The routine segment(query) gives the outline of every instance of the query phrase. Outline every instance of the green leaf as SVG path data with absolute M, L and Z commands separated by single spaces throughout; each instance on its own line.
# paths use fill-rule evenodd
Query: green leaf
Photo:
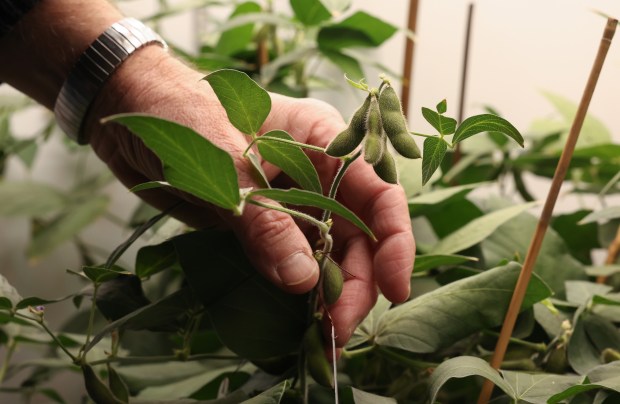
M 524 204 L 516 205 L 494 211 L 471 221 L 462 227 L 447 236 L 434 246 L 429 253 L 434 254 L 452 254 L 472 246 L 484 240 L 502 225 L 517 216 L 521 213 L 535 205 L 535 203 L 526 203 Z
M 572 256 L 565 243 L 555 230 L 548 228 L 542 246 L 533 270 L 556 292 L 556 297 L 561 298 L 565 287 L 565 281 L 570 280 L 586 279 L 584 266 Z M 523 213 L 506 222 L 485 239 L 481 243 L 484 258 L 487 264 L 493 266 L 504 260 L 516 257 L 524 258 L 527 252 L 538 221 L 536 217 L 528 213 Z M 498 200 L 486 201 L 487 209 L 496 209 L 505 207 L 507 202 Z M 559 272 L 557 268 L 563 268 Z
M 349 349 L 374 340 L 375 336 L 377 335 L 379 320 L 384 313 L 391 307 L 392 303 L 381 294 L 373 308 L 363 321 L 359 324 L 346 346 Z
M 601 364 L 600 357 L 600 353 L 596 348 L 588 337 L 582 316 L 587 315 L 581 308 L 575 315 L 573 322 L 573 328 L 567 348 L 567 356 L 570 366 L 579 374 L 585 374 L 595 367 Z
M 191 129 L 176 123 L 152 116 L 136 114 L 120 114 L 107 119 L 123 124 L 142 139 L 147 146 L 164 162 L 164 175 L 167 181 L 175 187 L 194 195 L 204 200 L 226 209 L 237 211 L 240 200 L 236 169 L 231 156 Z
M 275 130 L 264 134 L 258 144 L 258 149 L 261 156 L 267 161 L 278 167 L 304 189 L 321 194 L 322 190 L 317 171 L 308 157 L 300 147 L 293 145 L 281 142 L 269 140 L 269 137 L 289 140 L 294 141 L 294 138 L 284 131 L 279 130 Z
M 582 224 L 581 225 L 600 221 L 602 222 L 606 222 L 610 220 L 620 218 L 620 206 L 609 206 L 596 211 L 592 212 L 582 219 L 578 224 Z
M 353 80 L 360 80 L 364 77 L 364 73 L 361 66 L 360 62 L 355 58 L 339 51 L 334 50 L 330 49 L 325 49 L 321 48 L 320 51 L 322 55 L 339 68 L 343 72 L 349 77 Z
M 45 299 L 37 297 L 31 297 L 25 298 L 19 301 L 15 306 L 16 309 L 24 309 L 30 306 L 39 306 L 51 304 L 63 301 L 74 297 L 73 294 L 61 298 L 55 299 Z
M 418 273 L 425 272 L 431 269 L 446 265 L 457 265 L 465 262 L 472 261 L 478 261 L 478 257 L 472 257 L 460 255 L 430 255 L 420 255 L 416 256 L 415 260 L 414 269 L 414 273 Z
M 441 388 L 450 378 L 462 378 L 476 375 L 481 376 L 491 381 L 498 387 L 514 399 L 514 393 L 511 387 L 501 376 L 499 372 L 491 367 L 487 362 L 480 358 L 468 356 L 462 356 L 449 359 L 443 362 L 434 370 L 429 379 L 430 402 L 434 403 Z
M 220 55 L 231 56 L 246 49 L 253 39 L 254 24 L 249 23 L 222 32 L 216 45 L 215 46 L 215 52 Z M 255 2 L 249 1 L 238 5 L 229 18 L 235 17 L 241 15 L 259 12 L 261 11 L 261 6 Z
M 269 181 L 266 174 L 263 169 L 260 161 L 257 155 L 250 151 L 246 156 L 254 170 L 253 177 L 257 184 L 262 188 L 270 188 Z
M 488 270 L 479 274 L 465 278 L 434 290 L 386 312 L 379 320 L 378 333 L 374 341 L 377 345 L 391 347 L 417 353 L 431 353 L 450 345 L 478 331 L 501 325 L 513 293 L 514 288 L 522 266 L 513 263 L 503 266 Z M 537 302 L 550 296 L 552 292 L 546 284 L 535 275 L 530 282 L 521 310 L 525 310 Z
M 380 396 L 360 390 L 351 387 L 353 398 L 354 404 L 395 404 L 398 402 L 393 398 Z
M 9 308 L 15 305 L 23 299 L 17 290 L 16 290 L 2 274 L 0 274 L 0 295 L 3 299 L 3 308 L 10 303 L 5 302 L 7 300 L 11 303 Z
M 524 139 L 517 129 L 509 122 L 503 118 L 490 114 L 483 114 L 466 118 L 458 127 L 453 138 L 453 144 L 457 144 L 459 142 L 479 133 L 486 132 L 494 132 L 501 133 L 512 138 L 522 147 L 524 146 Z
M 100 313 L 109 321 L 115 321 L 151 303 L 145 296 L 140 279 L 136 276 L 132 274 L 122 274 L 99 285 L 97 292 L 95 303 Z
M 104 266 L 84 266 L 83 269 L 84 274 L 92 281 L 95 283 L 101 283 L 115 278 L 123 274 L 128 275 L 132 273 L 126 271 L 122 268 L 117 266 L 112 266 L 111 268 L 107 268 Z
M 460 198 L 476 188 L 486 185 L 486 183 L 471 183 L 473 184 L 460 185 L 447 188 L 439 188 L 423 193 L 408 200 L 410 210 L 414 215 L 418 209 L 423 209 L 423 205 L 435 205 L 453 198 Z
M 318 33 L 317 42 L 320 49 L 325 49 L 340 50 L 344 48 L 357 47 L 378 47 L 393 35 L 397 31 L 396 27 L 365 12 L 359 11 L 344 20 L 338 23 L 322 27 Z
M 115 370 L 108 364 L 107 368 L 108 372 L 108 380 L 110 389 L 114 396 L 122 402 L 125 403 L 129 402 L 129 393 L 127 385 L 125 383 Z
M 438 137 L 429 137 L 425 139 L 423 147 L 422 172 L 422 181 L 423 185 L 427 183 L 439 166 L 445 155 L 447 150 L 447 145 L 445 141 Z
M 312 26 L 317 25 L 331 18 L 331 14 L 320 0 L 290 0 L 291 6 L 297 19 L 307 26 Z
M 204 78 L 211 86 L 225 110 L 230 121 L 235 127 L 243 133 L 250 135 L 256 135 L 259 131 L 271 109 L 271 99 L 268 93 L 255 82 L 245 73 L 238 71 L 227 69 L 222 69 L 208 75 Z
M 447 109 L 447 103 L 446 99 L 441 100 L 436 106 L 436 109 L 439 114 L 443 114 L 446 113 Z
M 138 252 L 136 257 L 135 270 L 136 275 L 141 278 L 146 278 L 164 270 L 174 267 L 177 263 L 176 252 L 172 243 L 168 241 L 154 246 L 146 246 L 141 248 Z
M 279 202 L 302 206 L 309 206 L 331 211 L 332 213 L 340 216 L 353 224 L 363 231 L 374 240 L 377 240 L 372 232 L 360 218 L 339 202 L 326 196 L 308 191 L 296 189 L 287 190 L 275 189 L 252 190 L 249 195 L 260 195 Z
M 109 197 L 102 195 L 96 195 L 90 199 L 73 207 L 59 216 L 35 234 L 27 251 L 28 257 L 40 257 L 45 255 L 64 242 L 69 240 L 101 216 L 105 211 L 109 203 Z
M 168 182 L 164 181 L 151 181 L 147 182 L 136 185 L 129 189 L 130 192 L 135 193 L 146 190 L 163 188 L 166 187 L 173 187 L 171 186 L 173 185 Z
M 565 281 L 566 289 L 566 300 L 577 305 L 585 305 L 596 295 L 604 295 L 612 291 L 612 287 L 608 285 L 595 283 L 586 281 L 574 280 Z
M 441 115 L 438 113 L 428 108 L 422 107 L 422 114 L 426 121 L 434 127 L 440 134 L 445 135 L 450 135 L 454 133 L 456 129 L 457 122 L 455 119 Z M 438 108 L 439 106 L 442 104 L 438 104 Z
M 10 310 L 13 308 L 13 304 L 11 300 L 7 297 L 4 296 L 0 296 L 0 310 Z
M 300 345 L 306 326 L 307 297 L 300 295 L 294 295 L 286 293 L 260 276 L 250 263 L 237 239 L 231 233 L 207 232 L 191 232 L 172 239 L 178 254 L 181 265 L 189 283 L 203 303 L 209 316 L 212 325 L 223 343 L 231 350 L 242 357 L 252 359 L 264 359 L 296 352 Z
M 2 202 L 0 205 L 0 216 L 31 216 L 36 217 L 47 216 L 61 210 L 67 206 L 68 202 L 64 196 L 57 190 L 44 184 L 31 182 L 9 182 L 5 181 L 0 183 L 0 199 Z
M 501 371 L 503 378 L 511 387 L 512 394 L 514 394 L 515 402 L 522 403 L 546 404 L 548 399 L 555 394 L 564 390 L 569 387 L 581 382 L 582 377 L 575 375 L 567 375 L 536 373 L 530 373 L 510 371 Z
M 285 380 L 275 386 L 274 386 L 260 394 L 250 399 L 242 402 L 244 404 L 279 404 L 283 397 L 285 391 L 291 387 L 291 383 L 289 380 Z

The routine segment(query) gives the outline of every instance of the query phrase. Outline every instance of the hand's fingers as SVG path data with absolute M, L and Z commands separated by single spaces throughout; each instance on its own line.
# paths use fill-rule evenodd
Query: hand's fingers
M 308 291 L 318 282 L 319 270 L 318 264 L 313 257 L 311 248 L 303 234 L 292 218 L 288 214 L 252 205 L 246 205 L 243 215 L 239 217 L 226 217 L 227 221 L 231 226 L 244 247 L 246 253 L 253 264 L 265 277 L 278 286 L 291 293 L 304 293 Z
M 348 241 L 342 266 L 349 275 L 345 274 L 346 280 L 344 284 L 342 295 L 335 304 L 327 308 L 335 327 L 336 343 L 338 347 L 344 346 L 351 336 L 359 323 L 363 320 L 374 305 L 378 296 L 373 275 L 371 251 L 368 238 L 360 233 Z M 324 335 L 330 342 L 331 327 L 328 316 L 325 316 L 324 327 Z
M 406 198 L 403 189 L 399 186 L 388 184 L 379 179 L 368 164 L 358 160 L 350 168 L 343 180 L 339 193 L 340 197 L 349 208 L 358 213 L 361 217 L 370 227 L 379 241 L 374 248 L 375 252 L 373 259 L 375 280 L 383 293 L 392 302 L 402 302 L 408 298 L 410 291 L 410 278 L 413 267 L 415 247 Z

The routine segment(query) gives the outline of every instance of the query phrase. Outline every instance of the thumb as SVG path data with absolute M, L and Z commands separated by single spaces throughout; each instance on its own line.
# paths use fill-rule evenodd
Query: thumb
M 312 251 L 306 238 L 290 215 L 281 212 L 253 205 L 246 205 L 243 215 L 239 217 L 229 218 L 229 223 L 243 246 L 250 260 L 261 274 L 276 285 L 291 293 L 304 293 L 310 290 L 317 282 L 319 277 L 319 269 L 317 261 L 313 258 Z

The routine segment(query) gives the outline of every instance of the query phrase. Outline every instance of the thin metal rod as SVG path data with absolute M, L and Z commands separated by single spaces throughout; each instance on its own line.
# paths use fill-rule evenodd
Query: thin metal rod
M 473 2 L 469 4 L 467 17 L 464 47 L 464 54 L 462 63 L 459 99 L 458 113 L 457 117 L 458 123 L 462 122 L 464 118 L 465 103 L 467 86 L 468 69 L 470 56 L 471 35 L 474 10 L 474 4 Z M 452 159 L 453 165 L 457 163 L 460 160 L 461 156 L 460 144 L 457 144 Z
M 401 100 L 403 111 L 406 117 L 408 116 L 409 108 L 412 77 L 412 73 L 414 57 L 414 40 L 409 36 L 406 37 L 404 59 L 403 76 L 401 94 Z M 416 33 L 418 7 L 419 9 L 419 0 L 410 0 L 409 5 L 408 21 L 407 26 L 409 31 Z
M 567 140 L 555 172 L 542 212 L 532 239 L 505 318 L 491 362 L 491 366 L 495 369 L 499 369 L 504 357 L 529 281 L 547 228 L 551 219 L 553 210 L 559 194 L 561 186 L 568 170 L 575 147 L 606 56 L 618 23 L 616 19 L 608 19 L 590 75 L 584 91 Z M 492 393 L 494 384 L 486 379 L 477 403 L 484 404 L 488 402 Z

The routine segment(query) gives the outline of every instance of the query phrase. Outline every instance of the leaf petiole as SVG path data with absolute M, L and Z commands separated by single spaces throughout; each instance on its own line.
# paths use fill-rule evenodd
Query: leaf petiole
M 244 152 L 242 157 L 245 157 L 252 147 L 257 143 L 261 141 L 265 141 L 267 140 L 271 141 L 275 141 L 288 144 L 315 151 L 323 153 L 325 152 L 325 148 L 318 146 L 316 146 L 281 138 L 269 136 L 258 136 L 253 139 L 248 146 Z
M 315 226 L 319 229 L 322 234 L 329 232 L 329 227 L 326 223 L 322 222 L 311 216 L 298 211 L 281 206 L 264 203 L 254 199 L 247 199 L 247 202 L 258 206 L 286 213 L 292 216 L 306 221 Z

